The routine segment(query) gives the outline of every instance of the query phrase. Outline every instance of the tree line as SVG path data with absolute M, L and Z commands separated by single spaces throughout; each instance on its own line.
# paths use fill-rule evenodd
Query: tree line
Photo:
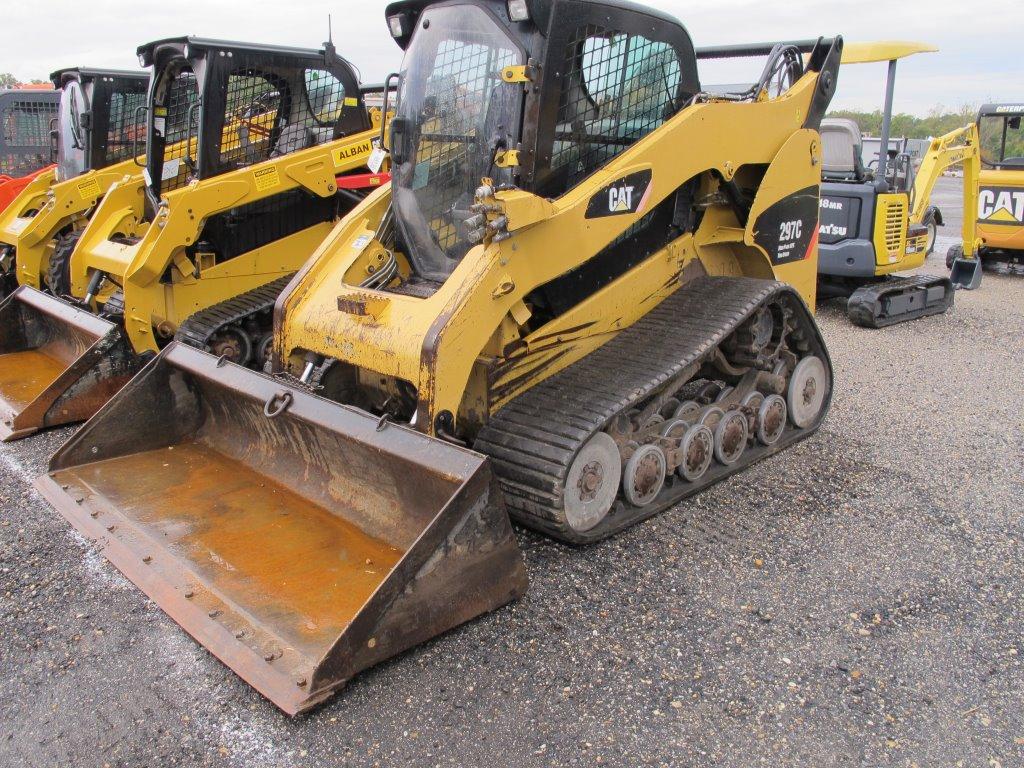
M 941 106 L 932 109 L 925 118 L 903 113 L 893 114 L 890 136 L 924 139 L 940 136 L 975 120 L 977 115 L 978 105 L 963 105 L 957 110 L 948 110 Z M 882 114 L 881 109 L 870 112 L 850 110 L 835 110 L 828 113 L 830 117 L 853 119 L 858 124 L 862 132 L 877 137 L 881 134 Z

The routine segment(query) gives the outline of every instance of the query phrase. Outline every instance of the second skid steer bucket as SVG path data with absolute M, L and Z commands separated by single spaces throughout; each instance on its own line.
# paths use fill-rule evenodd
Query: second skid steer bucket
M 299 713 L 325 699 L 359 671 L 523 594 L 527 585 L 524 563 L 486 457 L 335 403 L 181 344 L 171 344 L 56 453 L 37 487 L 81 533 L 97 542 L 105 556 L 189 633 L 287 714 Z
M 118 326 L 85 310 L 23 285 L 0 303 L 0 439 L 11 440 L 29 435 L 40 429 L 82 421 L 90 417 L 132 377 L 140 364 Z

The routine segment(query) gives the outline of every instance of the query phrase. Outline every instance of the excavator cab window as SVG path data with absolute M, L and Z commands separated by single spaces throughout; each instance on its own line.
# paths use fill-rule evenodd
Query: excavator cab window
M 980 154 L 982 162 L 986 167 L 1001 167 L 1024 168 L 1024 134 L 1022 130 L 1020 114 L 984 114 L 979 118 Z
M 393 204 L 416 274 L 428 280 L 443 281 L 473 244 L 463 227 L 482 177 L 490 176 L 499 184 L 512 181 L 511 169 L 496 166 L 497 153 L 518 144 L 523 88 L 503 81 L 500 74 L 506 66 L 526 63 L 520 48 L 489 13 L 476 5 L 432 7 L 424 12 L 404 58 L 400 91 L 390 137 L 393 162 Z

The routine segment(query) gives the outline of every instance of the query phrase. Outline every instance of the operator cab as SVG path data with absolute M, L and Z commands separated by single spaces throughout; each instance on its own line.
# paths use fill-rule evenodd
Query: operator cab
M 615 0 L 584 2 L 574 0 L 493 0 L 489 2 L 428 4 L 420 0 L 407 0 L 389 5 L 386 13 L 393 36 L 405 51 L 396 114 L 391 126 L 393 193 L 399 250 L 409 255 L 415 279 L 440 285 L 482 236 L 481 223 L 470 207 L 483 177 L 551 198 L 560 196 L 605 163 L 656 129 L 684 106 L 699 89 L 694 48 L 686 29 L 671 16 Z M 547 300 L 572 300 L 555 289 Z M 664 233 L 665 226 L 649 228 Z
M 144 126 L 141 121 L 141 111 L 145 105 L 149 77 L 145 73 L 91 68 L 69 68 L 56 71 L 49 77 L 61 95 L 57 128 L 52 137 L 55 144 L 58 182 L 72 179 L 88 171 L 101 169 L 132 158 L 140 147 Z
M 354 66 L 336 54 L 332 45 L 316 50 L 183 37 L 153 42 L 138 48 L 140 63 L 153 68 L 149 113 L 146 170 L 148 188 L 154 201 L 194 180 L 206 179 L 370 128 Z

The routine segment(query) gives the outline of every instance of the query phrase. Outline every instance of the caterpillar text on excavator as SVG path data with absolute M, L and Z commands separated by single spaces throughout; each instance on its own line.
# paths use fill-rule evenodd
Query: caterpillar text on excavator
M 138 49 L 142 63 L 153 68 L 146 111 L 147 148 L 143 170 L 112 182 L 83 229 L 76 229 L 50 259 L 60 262 L 49 271 L 66 302 L 23 283 L 0 308 L 0 433 L 6 439 L 21 438 L 40 429 L 87 419 L 154 354 L 176 338 L 244 365 L 262 367 L 270 348 L 271 311 L 278 292 L 330 230 L 335 220 L 388 178 L 365 167 L 380 126 L 380 110 L 367 111 L 355 68 L 328 46 L 314 50 L 186 37 L 158 41 Z
M 964 242 L 973 243 L 973 198 L 978 169 L 978 136 L 972 124 L 933 140 L 918 170 L 907 153 L 879 152 L 877 168 L 863 167 L 860 128 L 853 120 L 826 119 L 821 126 L 824 159 L 819 236 L 819 298 L 846 297 L 848 316 L 859 326 L 877 328 L 944 312 L 953 305 L 954 282 L 944 277 L 924 275 L 898 277 L 893 274 L 920 267 L 933 249 L 941 212 L 930 204 L 931 191 L 942 170 L 961 163 L 964 169 Z M 904 42 L 848 44 L 843 53 L 843 65 L 889 62 L 879 147 L 888 147 L 897 61 L 914 54 L 937 50 L 924 44 Z M 960 287 L 975 288 L 975 281 L 956 278 Z
M 405 53 L 389 139 L 392 180 L 340 220 L 276 300 L 269 373 L 260 373 L 182 343 L 170 344 L 58 451 L 37 487 L 108 558 L 198 640 L 287 713 L 307 710 L 367 667 L 523 594 L 527 577 L 508 517 L 566 542 L 585 543 L 603 539 L 812 434 L 822 422 L 832 397 L 832 364 L 814 319 L 821 150 L 818 127 L 836 86 L 843 41 L 695 49 L 685 28 L 672 17 L 619 0 L 407 0 L 387 6 L 387 26 Z M 751 86 L 724 91 L 699 83 L 697 59 L 756 55 L 767 59 L 762 74 Z
M 4 297 L 19 284 L 48 289 L 56 295 L 67 294 L 70 288 L 66 274 L 71 252 L 86 223 L 102 197 L 117 180 L 137 171 L 135 157 L 143 127 L 137 115 L 146 102 L 148 77 L 145 73 L 80 67 L 55 71 L 50 78 L 60 94 L 60 106 L 53 138 L 56 144 L 56 165 L 37 174 L 0 215 L 0 264 L 7 265 L 2 274 Z

